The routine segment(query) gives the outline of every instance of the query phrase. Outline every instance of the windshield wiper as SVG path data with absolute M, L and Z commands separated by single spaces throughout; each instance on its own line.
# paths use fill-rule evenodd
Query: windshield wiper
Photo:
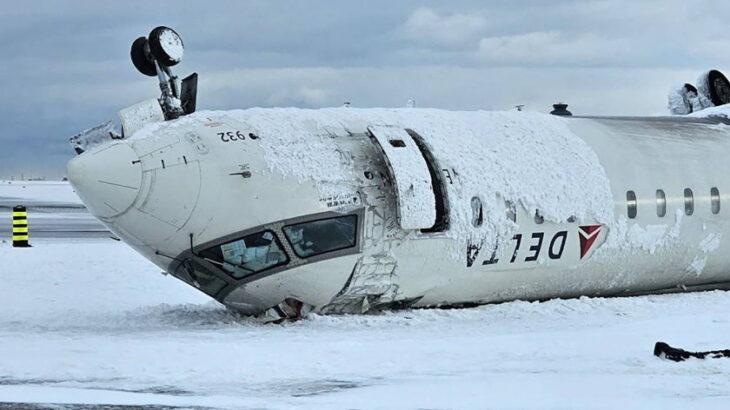
M 229 270 L 225 268 L 227 264 L 228 265 L 247 271 L 247 273 L 255 273 L 256 271 L 246 267 L 242 265 L 230 263 L 228 262 L 223 262 L 204 257 L 203 259 L 216 265 L 219 266 L 225 270 Z

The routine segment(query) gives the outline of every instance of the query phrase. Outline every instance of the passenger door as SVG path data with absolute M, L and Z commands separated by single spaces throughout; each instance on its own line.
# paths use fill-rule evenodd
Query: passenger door
M 368 130 L 372 141 L 379 147 L 383 155 L 394 184 L 397 198 L 397 212 L 399 224 L 402 229 L 428 229 L 434 226 L 437 218 L 436 201 L 431 174 L 427 162 L 417 144 L 408 132 L 402 128 L 391 126 L 369 126 Z

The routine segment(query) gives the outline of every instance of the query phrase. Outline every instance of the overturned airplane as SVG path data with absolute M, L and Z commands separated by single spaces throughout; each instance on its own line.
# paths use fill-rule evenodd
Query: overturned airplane
M 730 225 L 726 219 L 730 169 L 730 122 L 724 118 L 655 117 L 562 117 L 525 112 L 458 112 L 428 109 L 259 109 L 195 112 L 197 75 L 187 77 L 179 88 L 171 67 L 182 59 L 182 39 L 170 28 L 160 27 L 133 44 L 133 64 L 144 74 L 158 77 L 163 96 L 120 111 L 121 131 L 108 124 L 75 136 L 71 141 L 79 154 L 68 163 L 68 178 L 89 210 L 124 241 L 169 274 L 202 291 L 232 309 L 251 315 L 263 314 L 275 319 L 298 317 L 305 313 L 360 313 L 383 309 L 471 305 L 520 299 L 533 300 L 591 295 L 625 295 L 718 288 L 730 283 Z

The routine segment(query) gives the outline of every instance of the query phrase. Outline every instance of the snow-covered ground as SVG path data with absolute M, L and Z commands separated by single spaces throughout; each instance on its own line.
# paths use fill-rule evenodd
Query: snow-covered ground
M 325 409 L 358 408 L 481 408 L 644 408 L 726 408 L 730 393 L 730 360 L 695 360 L 678 364 L 653 357 L 653 344 L 659 340 L 692 350 L 726 349 L 730 343 L 730 292 L 714 292 L 628 298 L 557 300 L 540 303 L 515 302 L 469 309 L 400 311 L 367 316 L 312 316 L 294 323 L 267 325 L 233 315 L 201 293 L 166 275 L 122 243 L 106 239 L 35 239 L 33 248 L 15 250 L 4 238 L 0 242 L 0 403 L 59 403 L 284 409 L 298 407 Z M 0 184 L 0 196 L 33 201 L 79 203 L 68 183 L 10 183 Z
M 0 200 L 5 198 L 18 199 L 32 203 L 39 202 L 48 203 L 81 204 L 80 200 L 69 183 L 65 181 L 14 181 L 0 180 Z
M 193 289 L 160 272 L 124 244 L 108 240 L 78 241 L 42 240 L 29 249 L 15 249 L 6 244 L 0 245 L 2 263 L 0 298 L 0 402 L 148 404 L 245 408 L 481 408 L 725 408 L 730 397 L 730 359 L 674 363 L 652 357 L 653 343 L 660 340 L 690 349 L 716 349 L 730 345 L 730 293 L 716 292 L 628 298 L 559 300 L 537 303 L 517 302 L 469 309 L 404 311 L 371 316 L 315 317 L 281 325 L 265 325 L 234 316 Z
M 65 181 L 0 181 L 0 238 L 9 239 L 12 226 L 10 211 L 15 205 L 23 205 L 27 207 L 29 228 L 31 233 L 31 241 L 36 238 L 45 237 L 65 238 L 72 237 L 107 237 L 111 236 L 107 229 L 87 211 L 69 183 Z

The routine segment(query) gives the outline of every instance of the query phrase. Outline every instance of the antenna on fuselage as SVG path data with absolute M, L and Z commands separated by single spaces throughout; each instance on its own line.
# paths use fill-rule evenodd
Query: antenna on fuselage
M 181 62 L 184 52 L 184 45 L 180 36 L 172 28 L 160 26 L 152 30 L 147 37 L 138 37 L 131 46 L 130 55 L 133 63 L 139 72 L 145 75 L 158 77 L 161 96 L 158 100 L 167 121 L 195 112 L 197 92 L 197 72 L 182 80 L 181 85 L 178 86 L 178 77 L 172 72 L 172 67 Z
M 550 114 L 558 116 L 572 116 L 571 112 L 567 110 L 568 104 L 567 104 L 563 102 L 559 102 L 555 104 L 553 104 L 553 109 L 550 113 Z
M 191 233 L 189 235 L 190 251 L 192 255 L 198 256 L 194 251 L 194 235 L 195 234 Z

